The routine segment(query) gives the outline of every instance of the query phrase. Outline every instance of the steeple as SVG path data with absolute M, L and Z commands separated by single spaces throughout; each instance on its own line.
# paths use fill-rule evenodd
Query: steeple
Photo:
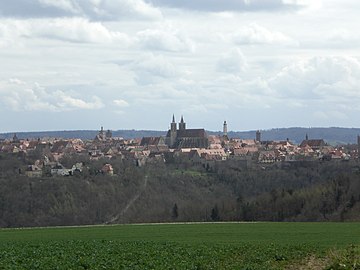
M 183 116 L 181 116 L 181 120 L 179 124 L 179 130 L 185 130 L 186 128 L 186 124 L 183 119 Z
M 260 130 L 257 130 L 256 133 L 256 140 L 257 142 L 261 142 L 261 134 Z
M 13 143 L 19 143 L 20 141 L 17 136 L 16 133 L 15 133 L 12 140 Z
M 228 132 L 227 128 L 227 124 L 226 119 L 223 124 L 223 135 L 224 137 L 227 136 L 227 132 Z
M 175 121 L 175 117 L 173 113 L 173 116 L 171 124 L 171 130 L 172 132 L 176 132 L 177 128 L 177 125 Z
M 171 121 L 170 128 L 170 135 L 169 142 L 168 142 L 170 147 L 173 147 L 175 144 L 177 136 L 177 123 L 175 121 L 175 117 L 173 113 L 172 123 Z

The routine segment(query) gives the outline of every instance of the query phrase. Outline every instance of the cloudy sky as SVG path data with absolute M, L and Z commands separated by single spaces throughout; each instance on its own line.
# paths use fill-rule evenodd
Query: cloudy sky
M 227 120 L 230 130 L 248 130 L 284 127 L 359 127 L 360 99 L 360 1 L 355 0 L 131 0 L 1 0 L 0 8 L 0 132 L 55 130 L 97 129 L 103 126 L 107 129 L 168 129 L 173 112 L 178 120 L 182 114 L 189 127 L 203 127 L 210 130 L 221 130 L 223 121 Z

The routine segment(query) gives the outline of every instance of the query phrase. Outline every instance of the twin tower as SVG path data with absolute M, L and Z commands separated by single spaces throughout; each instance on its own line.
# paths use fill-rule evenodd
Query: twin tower
M 208 138 L 206 132 L 203 128 L 199 129 L 186 129 L 186 124 L 182 116 L 178 126 L 175 120 L 175 116 L 173 115 L 172 121 L 170 125 L 170 129 L 168 131 L 165 139 L 165 143 L 171 148 L 175 149 L 184 148 L 207 148 L 210 146 Z M 224 121 L 223 126 L 223 138 L 228 140 L 228 136 L 227 123 L 228 122 Z M 260 131 L 256 131 L 256 141 L 260 142 L 261 138 L 260 137 Z
M 177 131 L 177 123 L 175 121 L 175 117 L 173 114 L 172 123 L 171 121 L 171 126 L 170 130 L 173 131 Z M 186 128 L 186 124 L 183 119 L 183 116 L 181 116 L 181 121 L 179 123 L 179 130 L 185 130 Z
M 171 148 L 206 148 L 210 146 L 208 140 L 207 135 L 204 129 L 186 129 L 186 124 L 182 116 L 177 129 L 177 124 L 175 121 L 175 116 L 173 115 L 172 121 L 170 125 L 170 129 L 166 136 L 166 144 Z

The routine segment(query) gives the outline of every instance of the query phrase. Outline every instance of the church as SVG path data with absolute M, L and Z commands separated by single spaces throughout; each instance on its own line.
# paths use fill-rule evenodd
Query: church
M 186 129 L 186 124 L 182 116 L 179 124 L 179 128 L 177 128 L 177 124 L 175 121 L 175 116 L 173 115 L 172 121 L 170 125 L 170 129 L 167 133 L 165 140 L 166 144 L 171 148 L 175 149 L 188 148 L 209 148 L 209 141 L 206 133 L 204 129 Z

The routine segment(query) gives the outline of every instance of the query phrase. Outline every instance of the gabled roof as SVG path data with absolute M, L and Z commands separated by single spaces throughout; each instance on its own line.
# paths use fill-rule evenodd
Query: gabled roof
M 64 151 L 65 147 L 67 146 L 69 142 L 67 141 L 59 141 L 55 142 L 51 149 L 51 152 L 60 152 Z
M 153 145 L 157 145 L 164 142 L 161 141 L 161 137 L 143 137 L 140 143 L 141 146 Z
M 184 130 L 177 130 L 177 138 L 206 138 L 207 136 L 207 135 L 204 129 L 186 129 Z M 170 137 L 170 130 L 169 130 L 166 136 L 169 137 Z
M 175 146 L 177 148 L 208 148 L 209 145 L 208 140 L 205 136 L 205 138 L 199 137 L 184 137 L 178 139 Z
M 303 140 L 301 144 L 300 143 L 300 147 L 305 147 L 307 145 L 311 147 L 312 148 L 316 147 L 320 147 L 325 146 L 325 143 L 323 139 L 314 139 L 310 140 Z
M 177 137 L 180 138 L 186 137 L 189 138 L 193 138 L 198 137 L 203 138 L 207 137 L 207 135 L 204 129 L 186 129 L 184 130 L 178 130 L 177 133 Z

